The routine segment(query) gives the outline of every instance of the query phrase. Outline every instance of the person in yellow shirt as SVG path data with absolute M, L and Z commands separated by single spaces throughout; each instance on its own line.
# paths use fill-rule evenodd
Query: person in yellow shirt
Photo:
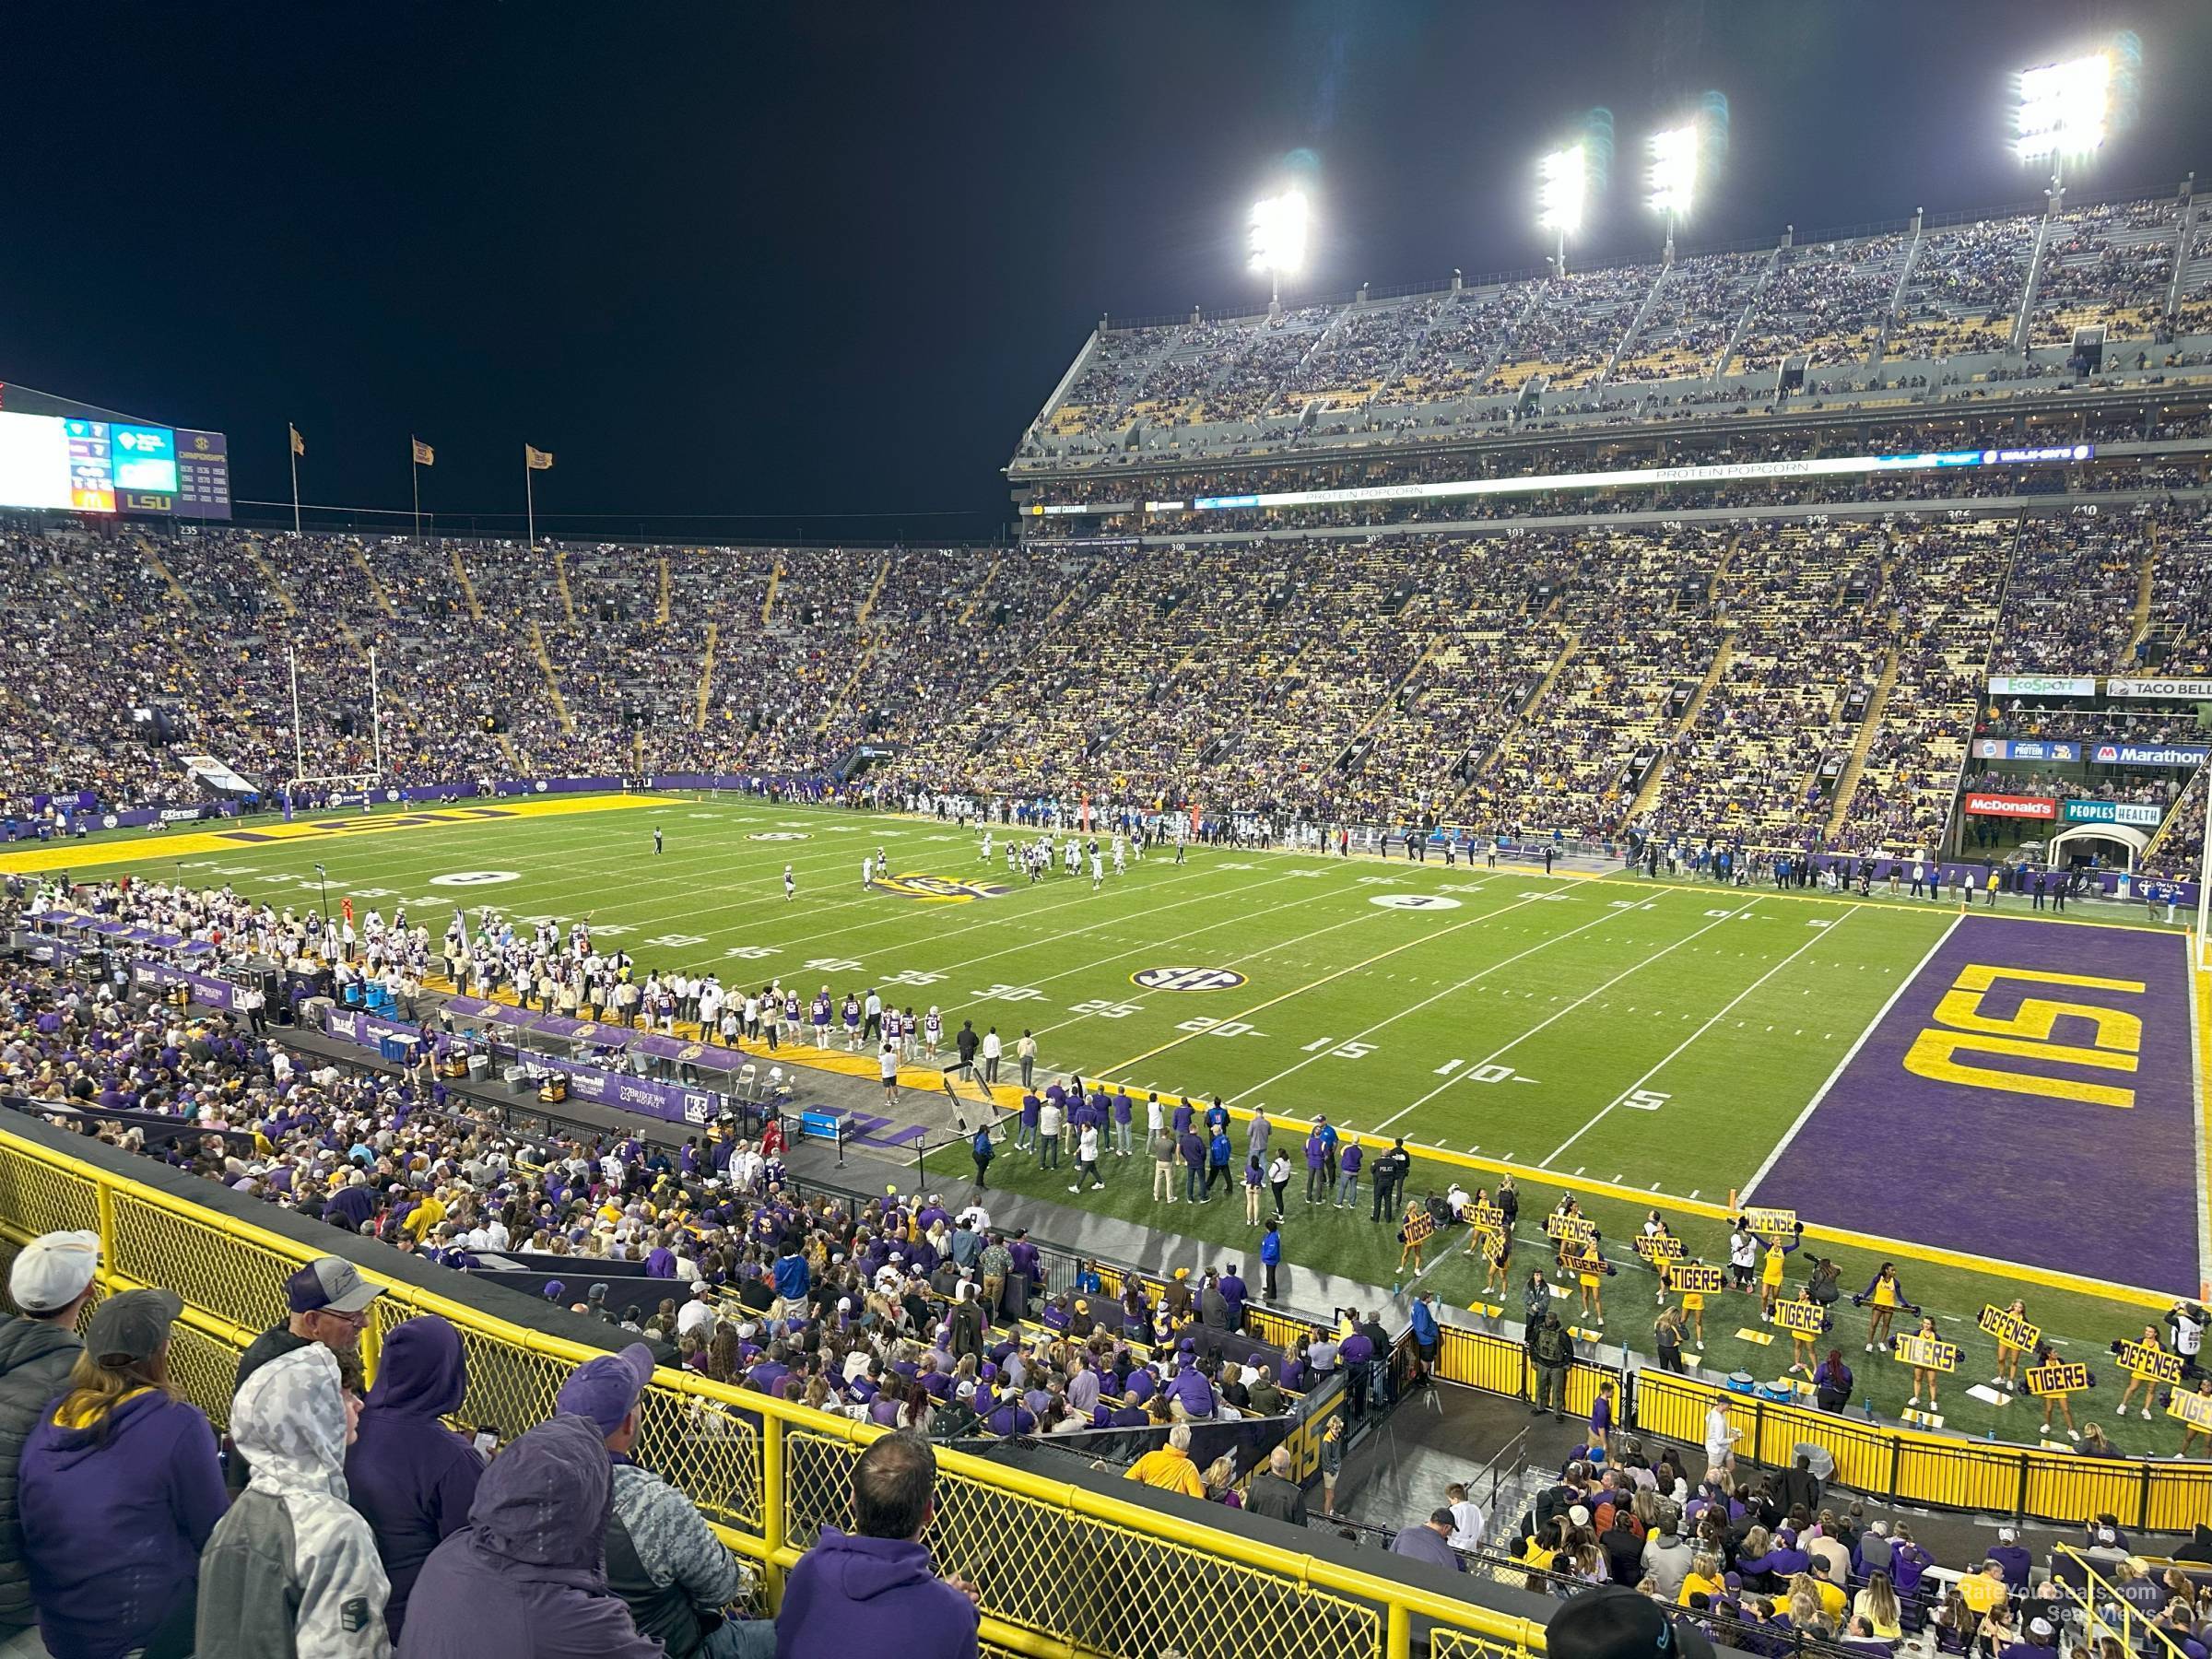
M 1885 1261 L 1879 1266 L 1876 1275 L 1865 1290 L 1853 1299 L 1855 1302 L 1870 1308 L 1866 1350 L 1871 1353 L 1889 1343 L 1892 1323 L 1899 1308 L 1910 1305 L 1904 1298 L 1894 1264 Z
M 1957 1584 L 1958 1592 L 1971 1612 L 1979 1619 L 1993 1608 L 2006 1602 L 2010 1594 L 1999 1562 L 1986 1559 L 1978 1572 L 1962 1576 Z
M 1719 1596 L 1726 1587 L 1722 1560 L 1718 1555 L 1708 1551 L 1700 1551 L 1697 1555 L 1677 1595 L 1677 1605 L 1686 1607 L 1691 1605 L 1690 1598 L 1693 1594 L 1702 1593 L 1710 1598 Z
M 1843 1590 L 1827 1576 L 1827 1563 L 1816 1555 L 1809 1559 L 1807 1571 L 1800 1578 L 1817 1597 L 1831 1627 L 1840 1628 L 1847 1603 Z
M 2159 1386 L 2158 1381 L 2152 1377 L 2136 1374 L 2131 1373 L 2119 1405 L 2120 1415 L 2124 1418 L 2137 1391 L 2141 1390 L 2143 1398 L 2142 1416 L 2147 1421 L 2152 1416 L 2151 1404 Z M 2139 1343 L 2149 1353 L 2154 1355 L 2162 1351 L 2158 1328 L 2146 1324 Z
M 1178 1423 L 1170 1430 L 1166 1445 L 1143 1453 L 1127 1470 L 1124 1477 L 1159 1489 L 1181 1492 L 1189 1497 L 1202 1499 L 1206 1496 L 1203 1477 L 1189 1454 L 1191 1433 L 1189 1425 Z
M 1996 1345 L 1997 1370 L 1992 1385 L 2012 1393 L 2019 1392 L 2021 1386 L 2018 1374 L 2024 1350 L 1999 1338 Z M 2025 1321 L 2024 1300 L 2016 1298 L 2006 1311 L 2015 1317 Z
M 1762 1259 L 1760 1285 L 1762 1320 L 1771 1322 L 1780 1300 L 1787 1254 L 1794 1251 L 1801 1241 L 1794 1238 L 1786 1244 L 1778 1238 L 1770 1238 Z
M 419 1245 L 433 1229 L 446 1218 L 448 1212 L 437 1191 L 423 1198 L 406 1216 L 402 1224 Z

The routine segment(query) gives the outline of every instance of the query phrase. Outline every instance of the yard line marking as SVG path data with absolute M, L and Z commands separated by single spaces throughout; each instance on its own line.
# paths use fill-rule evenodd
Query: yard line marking
M 1359 962 L 1348 965 L 1230 1016 L 1229 1020 L 1248 1020 L 1253 1015 L 1415 947 L 1441 939 L 1462 929 L 1479 924 L 1541 900 L 1547 894 L 1520 900 L 1503 909 L 1453 924 L 1433 934 L 1424 934 Z M 1114 1077 L 1135 1065 L 1178 1047 L 1202 1033 L 1189 1031 L 1166 1043 L 1112 1066 L 1096 1069 L 1100 1078 Z M 1382 916 L 1389 912 L 1378 910 L 1371 913 Z
M 1502 1044 L 1476 1065 L 1475 1071 L 1494 1063 L 1502 1055 L 1570 1014 L 1604 991 L 1648 967 L 1696 937 L 1747 912 L 1760 900 L 1756 896 L 1737 911 L 1710 922 L 1673 944 L 1658 949 Z M 1474 1072 L 1470 1071 L 1449 1078 L 1378 1125 L 1378 1134 Z
M 1401 1018 L 1419 1011 L 1502 969 L 1559 942 L 1618 917 L 1620 913 L 1610 910 L 1562 934 L 1550 935 L 1533 946 L 1482 969 L 1431 995 L 1394 1012 L 1354 1035 L 1349 1041 L 1361 1041 Z M 1277 1082 L 1324 1056 L 1314 1053 L 1235 1095 L 1225 1098 L 1232 1102 Z M 1532 899 L 1520 902 L 1524 904 L 1537 901 Z
M 1642 1088 L 1754 992 L 1814 945 L 1830 936 L 1832 928 L 1816 935 L 1771 967 L 1706 1021 L 1664 1058 L 1616 1097 L 1543 1159 L 1542 1166 L 1548 1167 L 1565 1151 L 1613 1112 L 1620 1101 Z M 1834 924 L 1839 926 L 1861 907 L 1855 906 Z
M 1872 1034 L 1903 994 L 1933 959 L 1964 918 L 1964 912 L 1955 914 L 1910 974 L 1904 976 L 1872 1020 L 1864 1028 L 1836 1066 L 1739 1192 L 1738 1206 L 1749 1205 L 1757 1190 Z

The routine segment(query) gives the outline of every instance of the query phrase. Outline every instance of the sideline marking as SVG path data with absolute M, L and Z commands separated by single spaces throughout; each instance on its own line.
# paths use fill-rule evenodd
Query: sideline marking
M 107 842 L 36 844 L 21 853 L 0 850 L 0 870 L 29 873 L 157 859 L 176 860 L 216 853 L 235 853 L 302 841 L 327 841 L 509 822 L 521 819 L 641 808 L 658 804 L 645 798 L 600 794 L 535 797 L 510 797 L 505 805 L 437 806 L 416 812 L 344 817 L 322 815 L 261 828 L 147 836 Z
M 1865 1043 L 1959 925 L 1968 912 L 1955 912 L 1949 923 L 1910 973 L 1903 977 L 1871 1021 L 1866 1024 L 1839 1063 L 1739 1192 L 1740 1204 L 1749 1205 L 1758 1188 L 1863 1048 Z
M 1774 965 L 1709 1019 L 1665 1057 L 1631 1084 L 1545 1159 L 1540 1167 L 1547 1167 L 1608 1115 L 1620 1101 L 1643 1087 L 1699 1040 L 1741 1002 L 1812 946 L 1828 938 L 1831 930 L 1827 927 Z M 1836 925 L 1846 920 L 1860 907 L 1855 905 Z

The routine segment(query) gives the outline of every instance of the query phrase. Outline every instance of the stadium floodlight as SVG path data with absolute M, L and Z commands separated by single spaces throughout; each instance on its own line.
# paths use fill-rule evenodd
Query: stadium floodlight
M 1555 264 L 1557 276 L 1566 276 L 1564 244 L 1568 236 L 1580 230 L 1587 194 L 1589 168 L 1585 146 L 1580 143 L 1541 157 L 1538 162 L 1538 228 L 1553 233 L 1556 240 Z
M 1653 134 L 1647 142 L 1650 159 L 1647 176 L 1650 207 L 1667 220 L 1671 243 L 1675 224 L 1689 215 L 1695 191 L 1700 157 L 1700 135 L 1696 124 L 1690 123 Z
M 1311 219 L 1310 203 L 1302 191 L 1293 188 L 1254 203 L 1248 217 L 1248 246 L 1251 270 L 1271 276 L 1271 307 L 1279 308 L 1280 278 L 1286 273 L 1295 274 L 1303 265 Z
M 2021 162 L 2048 160 L 2053 168 L 2053 193 L 2060 191 L 2065 162 L 2091 156 L 2105 142 L 2113 81 L 2113 63 L 2110 53 L 2099 53 L 2074 59 L 2029 68 L 2018 75 L 2013 147 Z

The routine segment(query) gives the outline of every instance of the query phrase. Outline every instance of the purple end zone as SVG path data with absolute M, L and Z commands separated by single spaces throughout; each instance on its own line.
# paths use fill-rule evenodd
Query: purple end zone
M 1970 916 L 1956 927 L 1879 1020 L 1756 1190 L 1759 1204 L 1792 1207 L 1822 1223 L 2123 1283 L 2194 1296 L 2200 1287 L 2198 1182 L 2191 987 L 2184 941 L 2177 935 Z M 1947 1032 L 1936 1007 L 1967 970 L 1977 965 L 2141 982 L 2141 993 L 1999 978 L 1979 995 L 1979 1014 L 2006 1020 L 2029 998 L 2127 1011 L 2141 1020 L 2141 1046 L 2134 1072 L 2089 1067 L 2056 1058 L 1958 1051 L 1959 1066 L 2128 1092 L 2130 1106 L 2017 1091 L 2000 1083 L 1947 1081 L 1907 1069 L 1908 1058 L 1924 1031 Z M 2086 1016 L 2062 1014 L 2049 1035 L 2052 1044 L 2095 1047 L 2100 1028 Z

